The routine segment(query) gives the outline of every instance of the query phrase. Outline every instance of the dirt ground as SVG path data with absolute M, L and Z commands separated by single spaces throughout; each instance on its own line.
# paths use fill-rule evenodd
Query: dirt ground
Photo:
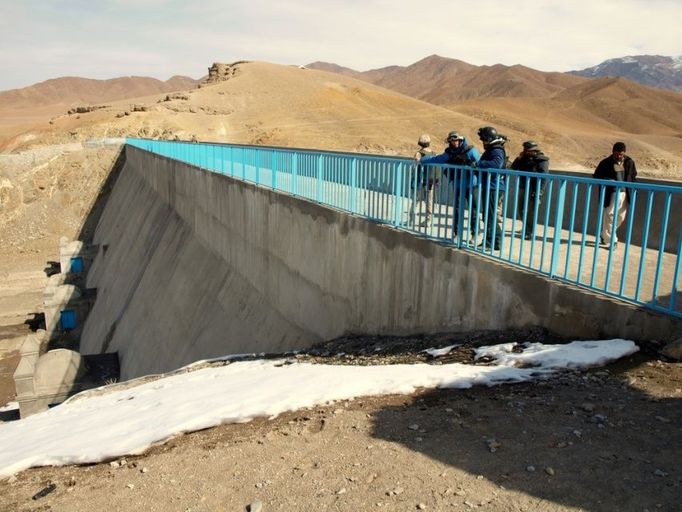
M 93 465 L 30 469 L 0 483 L 0 511 L 148 510 L 153 511 L 278 510 L 391 511 L 429 510 L 550 511 L 681 511 L 682 477 L 679 466 L 682 418 L 682 366 L 658 360 L 652 350 L 588 372 L 568 372 L 542 382 L 456 390 L 426 390 L 413 396 L 372 397 L 327 405 L 243 424 L 225 425 L 176 438 L 141 455 Z M 453 343 L 453 336 L 405 339 L 359 338 L 340 340 L 297 357 L 341 364 L 395 363 L 411 360 L 441 364 L 419 350 Z M 524 332 L 466 334 L 463 346 L 449 356 L 449 361 L 470 359 L 471 347 Z M 557 341 L 538 330 L 525 332 L 527 339 Z M 36 496 L 41 490 L 50 488 L 55 488 L 43 497 Z

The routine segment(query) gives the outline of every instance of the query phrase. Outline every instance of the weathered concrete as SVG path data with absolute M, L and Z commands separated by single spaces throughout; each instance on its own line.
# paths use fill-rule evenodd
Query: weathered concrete
M 23 356 L 14 375 L 17 398 L 22 418 L 46 410 L 52 404 L 61 403 L 69 396 L 81 388 L 78 382 L 86 372 L 79 352 L 63 349 L 56 349 L 45 353 L 35 360 Z
M 86 274 L 88 272 L 92 262 L 98 251 L 96 246 L 87 245 L 80 241 L 70 241 L 65 237 L 61 237 L 59 244 L 59 261 L 62 274 L 77 273 L 82 273 Z M 73 263 L 75 258 L 80 259 L 82 267 L 80 270 L 75 270 Z
M 682 334 L 682 322 L 615 301 L 536 275 L 308 202 L 128 147 L 125 165 L 97 227 L 94 242 L 102 248 L 88 275 L 88 286 L 100 290 L 81 337 L 82 353 L 119 352 L 122 378 L 165 371 L 198 359 L 240 352 L 280 351 L 302 347 L 347 333 L 407 333 L 543 325 L 559 333 L 577 337 L 619 336 L 639 340 L 672 339 Z

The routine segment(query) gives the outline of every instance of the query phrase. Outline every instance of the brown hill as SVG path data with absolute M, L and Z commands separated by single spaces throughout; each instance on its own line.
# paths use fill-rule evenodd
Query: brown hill
M 154 78 L 130 76 L 104 80 L 99 80 L 76 77 L 65 77 L 52 79 L 27 87 L 0 92 L 0 104 L 3 110 L 42 107 L 50 105 L 68 106 L 83 105 L 112 101 L 128 98 L 133 98 L 191 88 L 197 85 L 197 81 L 187 77 L 175 76 L 165 82 Z
M 523 139 L 528 138 L 538 139 L 563 161 L 572 160 L 581 166 L 592 168 L 603 154 L 608 153 L 611 141 L 622 139 L 628 143 L 630 153 L 637 159 L 639 166 L 651 175 L 664 175 L 678 179 L 682 158 L 682 94 L 646 87 L 621 78 L 603 78 L 588 81 L 566 89 L 550 97 L 540 98 L 515 97 L 499 98 L 482 98 L 450 103 L 449 108 L 473 117 L 484 118 Z

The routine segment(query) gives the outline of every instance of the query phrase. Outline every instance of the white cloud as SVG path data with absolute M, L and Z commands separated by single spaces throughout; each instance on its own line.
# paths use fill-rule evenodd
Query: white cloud
M 109 77 L 145 72 L 162 79 L 178 73 L 199 77 L 214 60 L 256 59 L 280 63 L 306 63 L 320 59 L 363 70 L 396 64 L 407 65 L 433 53 L 477 64 L 523 64 L 537 69 L 564 71 L 594 65 L 608 58 L 647 53 L 682 55 L 682 39 L 670 36 L 679 33 L 677 22 L 682 16 L 682 4 L 677 0 L 631 0 L 575 1 L 491 0 L 484 3 L 465 4 L 439 0 L 422 5 L 400 0 L 335 1 L 277 0 L 179 2 L 175 0 L 112 0 L 106 1 L 64 0 L 57 2 L 27 0 L 4 6 L 0 35 L 0 65 L 5 72 L 0 78 L 0 89 L 22 86 L 56 76 L 71 75 Z M 51 48 L 74 48 L 70 53 L 60 54 Z

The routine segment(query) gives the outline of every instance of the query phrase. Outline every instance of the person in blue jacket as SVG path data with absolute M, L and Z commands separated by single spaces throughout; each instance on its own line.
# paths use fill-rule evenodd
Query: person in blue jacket
M 453 227 L 452 238 L 456 237 L 459 224 L 460 212 L 464 211 L 466 204 L 470 201 L 472 216 L 476 214 L 477 208 L 475 200 L 476 175 L 469 169 L 462 169 L 458 172 L 454 168 L 449 168 L 444 171 L 449 182 L 453 184 Z M 474 147 L 468 144 L 466 138 L 453 130 L 448 135 L 446 139 L 447 146 L 442 154 L 430 157 L 422 157 L 419 161 L 423 164 L 445 164 L 470 167 L 476 165 L 480 157 L 478 150 Z M 474 238 L 477 225 L 473 222 L 469 222 L 469 228 Z M 460 205 L 460 192 L 459 187 L 464 184 L 463 194 L 464 198 L 464 203 Z
M 486 238 L 479 247 L 483 248 L 487 246 L 490 251 L 500 250 L 502 229 L 498 214 L 499 206 L 503 201 L 505 190 L 505 175 L 494 172 L 482 172 L 480 185 L 484 204 L 482 214 L 485 218 L 485 212 L 487 208 Z M 504 136 L 498 133 L 494 127 L 486 126 L 478 129 L 478 135 L 484 146 L 484 151 L 478 162 L 479 169 L 505 169 L 507 157 L 504 145 L 508 139 Z M 494 200 L 497 192 L 497 201 Z

